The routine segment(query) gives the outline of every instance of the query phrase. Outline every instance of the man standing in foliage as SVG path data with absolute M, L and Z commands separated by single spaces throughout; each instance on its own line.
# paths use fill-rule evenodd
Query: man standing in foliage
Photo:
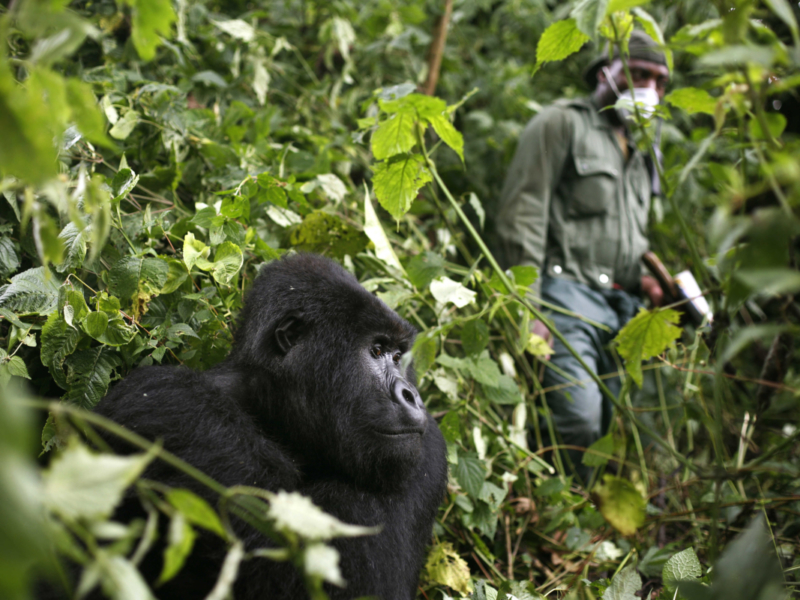
M 540 278 L 531 288 L 532 296 L 606 326 L 603 330 L 583 320 L 557 312 L 551 313 L 552 322 L 583 359 L 599 376 L 618 371 L 608 346 L 618 331 L 638 311 L 640 294 L 646 294 L 654 305 L 659 305 L 663 294 L 655 279 L 642 273 L 641 257 L 647 250 L 646 230 L 651 194 L 659 183 L 651 164 L 631 140 L 626 114 L 613 108 L 619 95 L 631 97 L 618 47 L 610 60 L 606 50 L 588 68 L 584 77 L 594 91 L 590 98 L 558 101 L 533 118 L 522 134 L 501 195 L 498 231 L 508 265 L 531 265 L 539 268 Z M 542 322 L 534 321 L 532 331 L 549 341 L 553 348 L 551 366 L 545 370 L 543 387 L 568 385 L 545 395 L 562 443 L 584 449 L 604 435 L 610 425 L 612 405 L 565 346 L 553 338 Z M 650 37 L 636 30 L 630 35 L 628 65 L 636 97 L 652 107 L 663 98 L 669 73 L 665 56 Z M 582 464 L 582 450 L 566 451 L 575 472 L 587 484 L 592 470 Z M 604 380 L 616 395 L 621 387 L 618 377 Z M 543 436 L 551 443 L 544 427 Z

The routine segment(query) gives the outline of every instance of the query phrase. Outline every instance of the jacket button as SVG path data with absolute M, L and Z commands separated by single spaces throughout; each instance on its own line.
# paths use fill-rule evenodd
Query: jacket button
M 561 274 L 562 272 L 562 267 L 558 265 L 554 265 L 552 269 L 555 274 Z
M 599 277 L 599 281 L 603 284 L 607 284 L 609 280 L 609 277 L 605 274 L 600 274 Z

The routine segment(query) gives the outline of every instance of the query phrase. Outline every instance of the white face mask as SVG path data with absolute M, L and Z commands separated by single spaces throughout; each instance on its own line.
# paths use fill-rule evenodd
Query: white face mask
M 655 107 L 659 105 L 660 101 L 657 91 L 653 88 L 634 88 L 621 93 L 618 88 L 607 67 L 604 67 L 604 72 L 609 83 L 618 98 L 615 107 L 621 119 L 634 119 L 635 112 L 634 103 L 638 109 L 639 113 L 643 118 L 648 119 L 655 113 Z

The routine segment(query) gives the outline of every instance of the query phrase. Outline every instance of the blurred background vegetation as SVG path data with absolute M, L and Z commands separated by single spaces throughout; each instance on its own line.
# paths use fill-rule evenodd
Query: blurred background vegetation
M 138 475 L 151 454 L 123 464 L 84 451 L 75 431 L 104 424 L 87 414 L 114 382 L 141 364 L 178 364 L 202 370 L 225 358 L 242 298 L 260 265 L 288 251 L 314 251 L 335 258 L 422 332 L 414 352 L 420 390 L 447 439 L 451 482 L 436 525 L 418 597 L 614 598 L 765 600 L 794 595 L 800 580 L 800 491 L 798 333 L 800 161 L 798 5 L 787 0 L 575 0 L 361 0 L 318 1 L 14 0 L 0 8 L 0 469 L 0 597 L 25 599 L 38 572 L 54 578 L 53 553 L 91 569 L 110 598 L 150 598 L 134 567 L 150 530 L 140 522 L 124 528 L 107 520 L 120 493 L 131 484 L 155 494 Z M 605 475 L 589 493 L 547 462 L 528 429 L 550 419 L 537 373 L 545 367 L 527 330 L 531 317 L 520 294 L 536 275 L 526 268 L 503 273 L 493 266 L 494 216 L 505 172 L 524 124 L 553 99 L 589 94 L 580 76 L 613 25 L 619 33 L 635 26 L 662 40 L 675 61 L 667 99 L 662 108 L 663 196 L 654 200 L 650 217 L 652 246 L 673 273 L 690 268 L 713 308 L 714 323 L 663 336 L 628 361 L 643 368 L 641 382 L 627 373 L 612 431 L 584 456 Z M 374 141 L 399 105 L 413 111 L 423 134 L 412 153 L 425 165 L 418 180 L 373 187 L 373 176 L 390 169 L 391 152 Z M 241 561 L 241 549 L 214 515 L 163 491 L 162 519 L 220 532 Z M 281 538 L 292 560 L 305 571 L 311 591 L 337 576 L 288 526 Z M 536 49 L 545 29 L 568 18 L 584 46 L 568 58 Z M 170 538 L 171 562 L 179 567 L 192 545 L 190 534 Z M 106 499 L 79 474 L 107 474 Z M 654 123 L 637 126 L 642 145 L 654 137 Z M 439 103 L 414 95 L 434 89 Z

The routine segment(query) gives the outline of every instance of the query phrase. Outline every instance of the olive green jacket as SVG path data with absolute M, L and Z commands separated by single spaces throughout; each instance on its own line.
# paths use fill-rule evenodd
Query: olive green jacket
M 612 127 L 606 116 L 598 111 L 591 99 L 560 100 L 545 109 L 531 120 L 522 134 L 502 191 L 496 227 L 508 265 L 531 265 L 539 268 L 540 276 L 571 279 L 595 289 L 608 289 L 616 283 L 629 292 L 638 293 L 642 271 L 640 259 L 648 247 L 646 231 L 651 189 L 650 177 L 642 154 L 629 142 L 629 158 L 626 162 Z M 540 297 L 540 286 L 538 281 L 530 288 L 535 297 Z

